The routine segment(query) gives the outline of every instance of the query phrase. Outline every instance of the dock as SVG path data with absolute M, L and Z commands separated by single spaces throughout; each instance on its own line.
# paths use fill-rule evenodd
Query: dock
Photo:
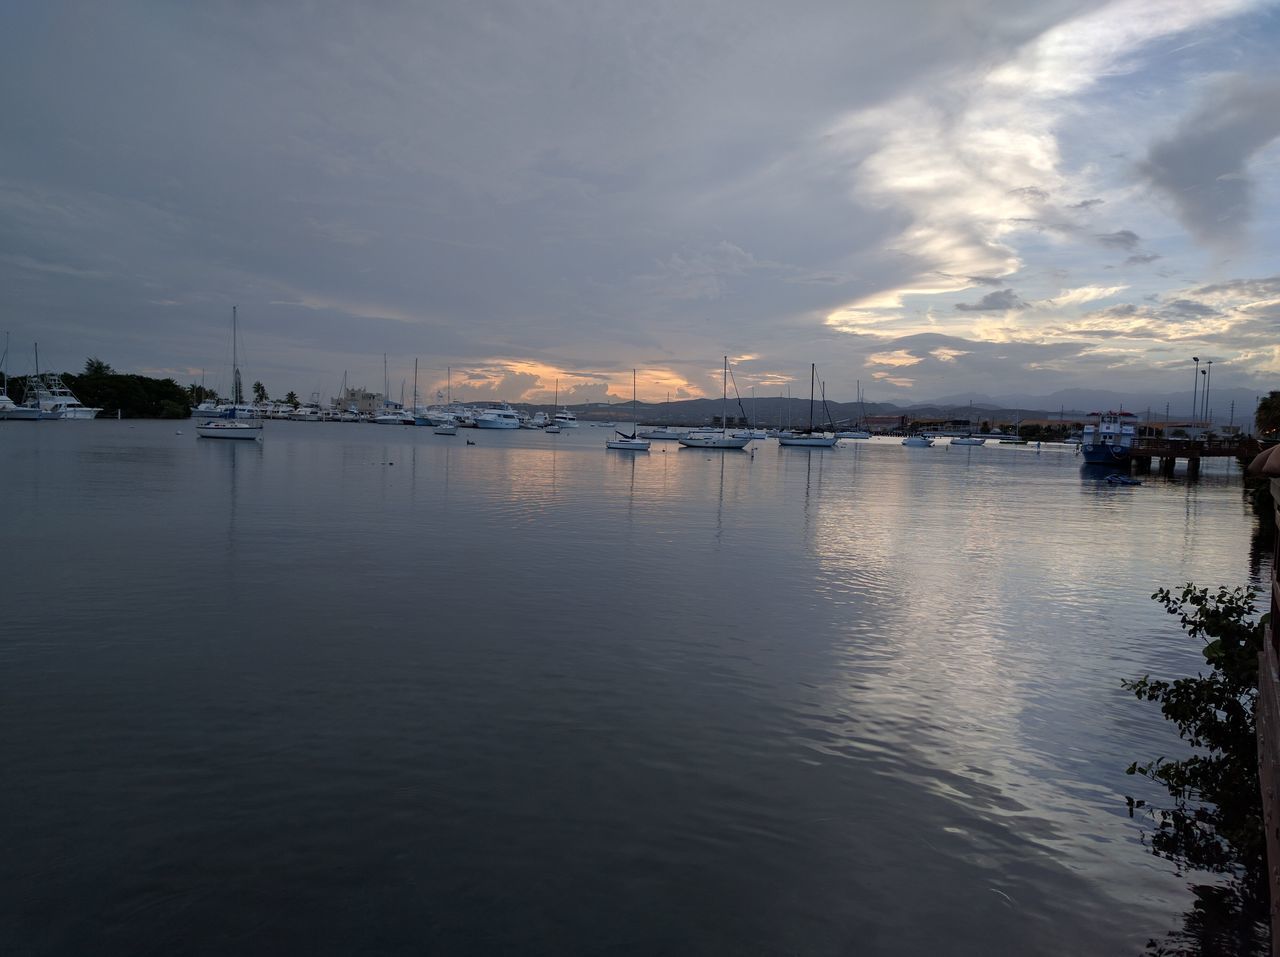
M 1139 437 L 1134 440 L 1130 454 L 1133 471 L 1140 474 L 1150 473 L 1154 461 L 1158 460 L 1159 474 L 1172 476 L 1178 459 L 1186 459 L 1188 479 L 1199 477 L 1201 460 L 1207 458 L 1238 458 L 1241 453 L 1241 441 L 1235 437 L 1227 438 L 1185 439 L 1157 437 Z

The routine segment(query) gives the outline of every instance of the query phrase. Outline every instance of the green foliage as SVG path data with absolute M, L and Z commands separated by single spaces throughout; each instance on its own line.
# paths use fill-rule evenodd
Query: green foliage
M 110 375 L 115 373 L 111 366 L 102 360 L 95 356 L 87 359 L 84 366 L 84 375 L 88 376 L 105 375 Z
M 1280 391 L 1270 391 L 1268 395 L 1260 400 L 1255 413 L 1255 423 L 1260 435 L 1269 435 L 1280 433 Z
M 285 397 L 284 402 L 295 407 L 299 406 L 299 400 L 295 392 L 290 390 Z
M 269 401 L 268 393 L 264 385 L 261 381 L 255 381 L 252 386 L 252 390 L 255 402 L 262 403 Z
M 186 401 L 189 406 L 194 407 L 205 401 L 221 402 L 221 398 L 216 391 L 194 383 L 187 385 L 185 391 Z
M 1174 862 L 1179 869 L 1201 870 L 1223 875 L 1231 910 L 1238 914 L 1236 944 L 1257 938 L 1259 923 L 1267 918 L 1268 895 L 1263 824 L 1258 772 L 1255 710 L 1258 694 L 1258 655 L 1262 647 L 1264 624 L 1256 615 L 1256 594 L 1251 588 L 1219 589 L 1215 592 L 1188 583 L 1178 594 L 1161 588 L 1152 597 L 1178 618 L 1185 633 L 1201 642 L 1208 673 L 1166 682 L 1148 677 L 1121 683 L 1140 699 L 1159 702 L 1163 716 L 1174 723 L 1181 738 L 1195 750 L 1190 757 L 1177 760 L 1160 759 L 1131 765 L 1126 773 L 1143 776 L 1163 787 L 1171 799 L 1169 806 L 1157 806 L 1126 796 L 1130 815 L 1143 814 L 1155 826 L 1146 836 L 1153 853 Z M 1216 953 L 1220 951 L 1200 949 L 1159 953 Z M 1245 948 L 1221 953 L 1251 952 Z
M 174 413 L 173 405 L 182 408 L 181 418 L 189 414 L 187 392 L 172 379 L 156 379 L 144 376 L 109 373 L 101 373 L 93 375 L 77 376 L 65 373 L 62 379 L 84 405 L 102 408 L 101 418 L 114 418 L 119 414 L 125 418 L 149 418 L 172 417 Z M 173 404 L 166 408 L 165 402 Z

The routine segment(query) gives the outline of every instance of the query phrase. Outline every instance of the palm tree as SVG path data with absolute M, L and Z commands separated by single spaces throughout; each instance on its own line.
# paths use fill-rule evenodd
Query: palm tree
M 84 375 L 109 375 L 114 374 L 113 368 L 107 363 L 95 356 L 86 359 L 84 366 Z

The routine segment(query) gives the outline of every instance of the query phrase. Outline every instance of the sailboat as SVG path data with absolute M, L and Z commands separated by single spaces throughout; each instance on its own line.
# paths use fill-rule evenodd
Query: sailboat
M 222 411 L 220 418 L 209 420 L 196 426 L 197 437 L 225 439 L 258 440 L 263 437 L 263 423 L 261 419 L 248 417 L 249 413 L 242 408 L 243 402 L 242 382 L 238 363 L 237 330 L 238 326 L 237 307 L 233 306 L 233 318 L 232 327 L 233 339 L 232 402 L 229 408 Z
M 628 435 L 616 430 L 616 437 L 606 441 L 606 449 L 633 451 L 648 451 L 650 447 L 650 441 L 637 437 L 635 424 L 636 420 L 636 370 L 633 369 L 632 432 Z
M 805 430 L 784 432 L 778 435 L 778 443 L 783 446 L 808 447 L 818 447 L 829 448 L 834 446 L 838 440 L 836 436 L 814 431 L 814 385 L 816 378 L 816 364 L 811 364 L 811 387 L 809 411 L 809 424 Z
M 679 442 L 682 446 L 694 448 L 729 449 L 744 449 L 751 440 L 751 435 L 747 433 L 730 434 L 727 427 L 727 399 L 728 359 L 725 355 L 722 379 L 722 413 L 721 420 L 722 426 L 720 430 L 703 430 L 692 432 L 679 438 Z
M 860 418 L 856 428 L 837 431 L 836 436 L 840 439 L 853 439 L 862 440 L 871 438 L 871 434 L 867 427 L 867 419 L 863 394 L 859 380 L 857 384 L 857 396 Z
M 552 434 L 559 434 L 562 429 L 557 415 L 544 429 L 544 432 Z M 553 403 L 553 411 L 558 408 L 558 377 L 555 381 L 555 399 Z
M 960 446 L 983 446 L 987 438 L 973 434 L 973 404 L 971 400 L 970 406 L 969 425 L 969 433 L 965 436 L 955 436 L 950 439 L 950 444 Z
M 8 394 L 9 375 L 8 370 L 9 340 L 9 333 L 6 331 L 6 345 L 2 360 L 5 381 L 4 385 L 0 390 L 0 419 L 25 420 L 38 420 L 44 417 L 38 404 L 34 405 L 18 405 Z

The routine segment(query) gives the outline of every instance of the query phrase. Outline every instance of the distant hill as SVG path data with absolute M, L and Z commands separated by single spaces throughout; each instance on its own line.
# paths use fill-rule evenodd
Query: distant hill
M 870 415 L 906 415 L 919 419 L 967 419 L 1010 422 L 1020 419 L 1056 419 L 1060 416 L 1070 421 L 1083 421 L 1089 412 L 1110 409 L 1132 411 L 1142 416 L 1149 411 L 1155 420 L 1163 419 L 1166 413 L 1175 421 L 1191 416 L 1192 394 L 1146 394 L 1070 388 L 1042 396 L 1015 394 L 992 396 L 977 393 L 946 396 L 934 400 L 903 405 L 886 402 L 826 402 L 831 419 L 839 425 Z M 728 408 L 730 417 L 745 417 L 754 424 L 766 428 L 808 425 L 809 399 L 773 397 L 738 401 L 730 397 Z M 721 399 L 701 398 L 658 403 L 637 403 L 637 418 L 646 423 L 689 426 L 705 425 L 721 413 Z M 1249 390 L 1225 389 L 1211 391 L 1211 409 L 1215 422 L 1251 425 L 1258 396 Z M 630 418 L 630 403 L 607 405 L 596 403 L 570 406 L 583 421 L 626 420 Z M 815 425 L 826 424 L 821 401 L 815 403 Z M 526 410 L 553 413 L 551 405 L 522 405 Z

